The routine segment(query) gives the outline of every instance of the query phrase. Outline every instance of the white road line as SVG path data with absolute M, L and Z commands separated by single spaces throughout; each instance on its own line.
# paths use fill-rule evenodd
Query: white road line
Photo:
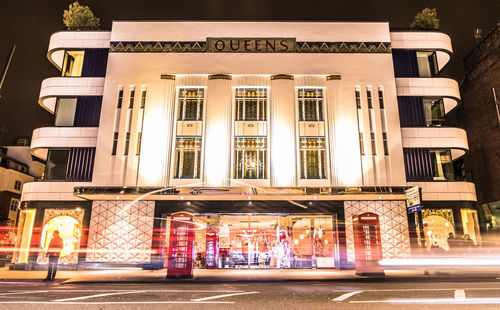
M 121 304 L 233 304 L 236 302 L 224 301 L 203 301 L 199 302 L 191 301 L 134 301 L 126 302 L 128 301 L 122 302 L 71 302 L 37 301 L 0 301 L 0 305 L 3 304 L 39 304 L 62 305 L 98 305 Z
M 0 296 L 10 295 L 25 294 L 41 293 L 45 293 L 49 291 L 47 290 L 40 290 L 36 291 L 24 291 L 14 292 L 4 293 L 0 293 Z
M 454 298 L 457 299 L 466 299 L 465 294 L 465 290 L 461 289 L 457 289 L 456 291 L 455 289 Z
M 349 303 L 388 303 L 411 304 L 500 304 L 500 298 L 467 298 L 463 299 L 445 298 L 433 298 L 427 299 L 423 298 L 421 299 L 402 299 L 380 300 L 353 301 L 349 301 Z
M 195 299 L 193 299 L 190 301 L 197 302 L 204 301 L 214 299 L 227 297 L 241 295 L 252 294 L 256 294 L 260 292 L 244 292 L 228 294 L 219 295 L 207 297 Z
M 339 296 L 331 300 L 337 302 L 343 301 L 353 296 L 362 292 L 364 291 L 351 291 L 353 292 L 346 293 Z
M 451 291 L 464 289 L 467 290 L 500 290 L 500 287 L 480 287 L 478 288 L 421 288 L 399 289 L 365 289 L 361 291 L 366 292 L 396 292 L 415 291 Z M 331 290 L 331 292 L 345 292 L 346 290 L 344 289 L 342 290 Z
M 146 292 L 141 290 L 142 291 L 127 291 L 123 292 L 107 293 L 91 295 L 86 296 L 82 296 L 71 298 L 60 299 L 54 300 L 53 301 L 57 302 L 61 302 L 79 300 L 93 298 L 116 295 L 131 294 L 142 293 Z
M 244 292 L 240 290 L 181 290 L 175 289 L 167 290 L 169 289 L 165 289 L 163 290 L 141 290 L 141 291 L 154 293 L 157 292 L 165 292 L 184 293 L 182 292 L 190 293 L 194 293 L 198 292 L 203 293 L 225 293 Z M 58 293 L 63 292 L 93 292 L 96 290 L 85 289 L 87 290 L 79 289 L 53 289 L 55 290 L 50 290 L 47 292 L 54 292 Z M 130 289 L 126 290 L 117 290 L 101 289 L 98 291 L 105 292 L 128 292 L 132 291 Z

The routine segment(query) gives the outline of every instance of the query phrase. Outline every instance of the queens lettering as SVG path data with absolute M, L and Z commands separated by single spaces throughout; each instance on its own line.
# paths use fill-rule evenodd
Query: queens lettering
M 295 38 L 207 38 L 207 51 L 215 53 L 218 52 L 241 53 L 279 53 L 294 52 L 296 42 Z

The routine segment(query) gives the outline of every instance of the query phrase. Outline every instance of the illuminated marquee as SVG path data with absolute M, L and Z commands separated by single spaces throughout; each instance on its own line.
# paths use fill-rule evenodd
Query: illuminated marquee
M 275 52 L 279 53 L 294 52 L 296 51 L 296 42 L 295 38 L 207 38 L 208 52 L 230 52 L 239 53 L 243 52 L 262 53 L 271 53 Z

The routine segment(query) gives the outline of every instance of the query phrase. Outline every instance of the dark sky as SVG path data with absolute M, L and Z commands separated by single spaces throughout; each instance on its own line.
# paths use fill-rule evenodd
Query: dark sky
M 371 1 L 349 0 L 345 1 L 333 0 L 307 0 L 297 1 L 287 0 L 162 0 L 124 0 L 118 1 L 104 0 L 81 0 L 81 4 L 88 5 L 101 20 L 101 27 L 110 28 L 112 20 L 275 20 L 370 21 L 389 21 L 392 27 L 408 27 L 416 13 L 426 7 L 437 8 L 442 31 L 451 36 L 455 53 L 444 73 L 460 81 L 463 76 L 462 58 L 474 47 L 473 28 L 480 26 L 486 32 L 493 28 L 496 22 L 500 22 L 500 0 L 412 0 L 387 0 Z M 0 0 L 0 63 L 2 67 L 7 58 L 12 44 L 17 44 L 17 49 L 1 93 L 0 102 L 0 145 L 12 144 L 16 136 L 30 136 L 33 129 L 42 126 L 51 126 L 52 116 L 37 104 L 41 82 L 45 77 L 57 76 L 58 72 L 46 58 L 46 54 L 51 33 L 62 30 L 62 13 L 72 1 L 54 0 Z M 2 135 L 4 125 L 6 132 Z

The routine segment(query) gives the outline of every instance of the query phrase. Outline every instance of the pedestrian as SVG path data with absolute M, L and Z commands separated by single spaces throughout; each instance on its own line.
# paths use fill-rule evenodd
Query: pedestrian
M 455 254 L 456 251 L 459 246 L 460 240 L 457 238 L 455 236 L 453 232 L 450 232 L 448 237 L 447 240 L 449 248 L 449 254 Z
M 475 245 L 473 240 L 471 239 L 469 234 L 464 234 L 464 235 L 462 239 L 463 244 L 464 248 L 464 252 L 469 253 L 470 253 L 472 249 Z
M 63 247 L 63 240 L 59 235 L 59 231 L 55 230 L 52 235 L 52 239 L 51 240 L 47 251 L 48 265 L 48 270 L 47 277 L 43 281 L 54 281 L 57 270 L 57 266 L 60 254 Z

